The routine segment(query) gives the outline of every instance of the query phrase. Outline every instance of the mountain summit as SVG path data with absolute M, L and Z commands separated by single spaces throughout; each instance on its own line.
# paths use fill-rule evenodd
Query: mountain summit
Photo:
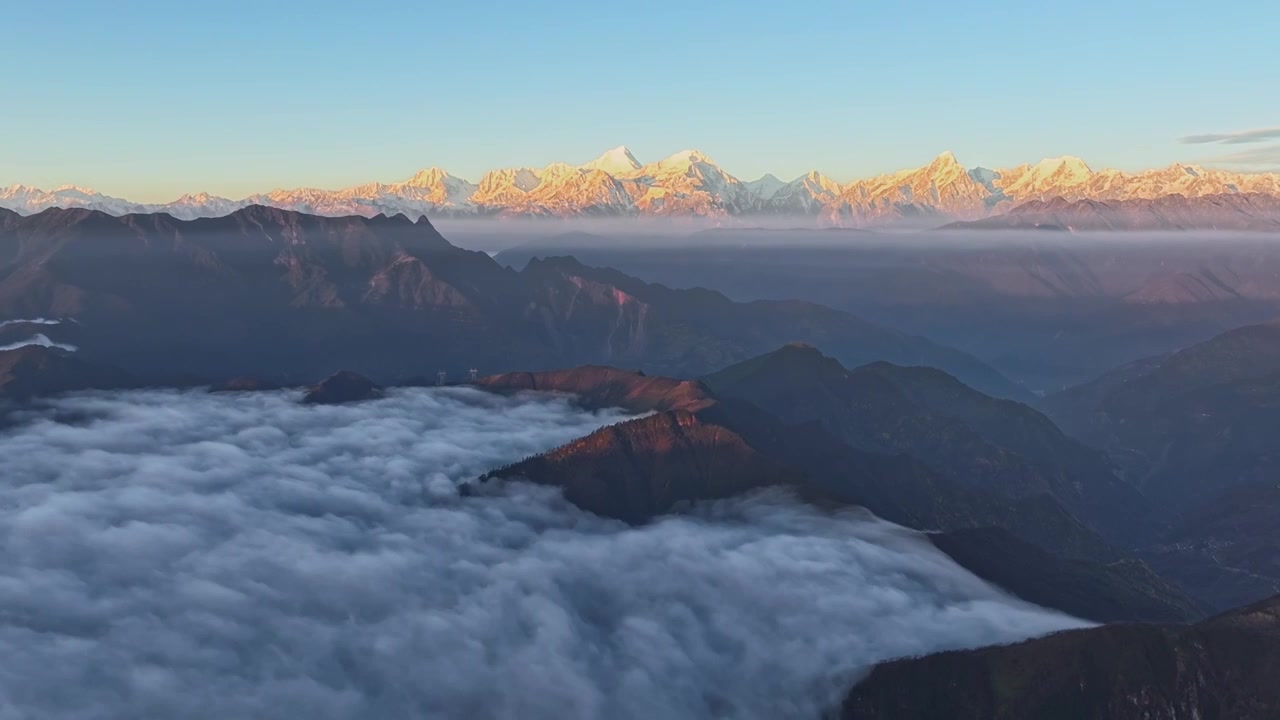
M 1079 157 L 1062 156 L 1002 169 L 966 168 L 952 151 L 943 152 L 923 166 L 841 184 L 813 171 L 789 181 L 769 175 L 747 183 L 729 173 L 702 151 L 690 148 L 644 165 L 622 144 L 579 166 L 556 161 L 542 168 L 520 167 L 494 169 L 474 183 L 433 167 L 398 182 L 374 182 L 336 190 L 312 188 L 279 189 L 234 201 L 197 192 L 165 204 L 140 204 L 69 184 L 49 192 L 21 184 L 0 189 L 0 207 L 30 215 L 51 207 L 95 209 L 114 215 L 164 212 L 180 219 L 223 216 L 252 204 L 330 216 L 394 214 L 466 217 L 507 216 L 527 217 L 622 216 L 800 216 L 825 224 L 856 227 L 905 222 L 936 227 L 948 222 L 982 220 L 1032 200 L 1107 201 L 1157 200 L 1178 194 L 1189 199 L 1238 194 L 1266 195 L 1280 199 L 1280 173 L 1235 173 L 1182 164 L 1134 173 L 1109 169 L 1095 170 Z
M 595 159 L 579 167 L 586 170 L 599 170 L 614 175 L 620 175 L 639 169 L 641 165 L 626 146 L 618 146 L 604 153 Z

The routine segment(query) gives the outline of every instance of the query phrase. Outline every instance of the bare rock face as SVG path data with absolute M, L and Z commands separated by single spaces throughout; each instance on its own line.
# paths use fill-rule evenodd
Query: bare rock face
M 383 390 L 366 377 L 350 371 L 339 371 L 318 384 L 311 387 L 301 401 L 305 404 L 322 404 L 327 405 L 347 403 L 375 399 L 383 397 Z
M 695 411 L 709 406 L 714 400 L 707 388 L 697 381 L 679 380 L 663 377 L 650 377 L 641 372 L 624 370 L 603 366 L 585 366 L 572 369 L 537 373 L 525 372 L 514 372 L 478 379 L 475 385 L 496 392 L 539 391 L 573 393 L 581 404 L 589 408 L 620 407 L 635 412 L 680 410 Z
M 801 476 L 760 453 L 738 434 L 719 424 L 701 419 L 687 410 L 664 411 L 602 429 L 559 448 L 493 472 L 487 478 L 515 478 L 563 488 L 567 499 L 590 512 L 632 523 L 643 523 L 669 511 L 682 502 L 730 497 L 758 488 L 773 485 L 795 485 Z

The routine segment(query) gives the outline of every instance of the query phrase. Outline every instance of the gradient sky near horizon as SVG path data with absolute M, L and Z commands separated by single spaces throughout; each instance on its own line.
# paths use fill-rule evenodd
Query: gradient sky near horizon
M 949 149 L 967 166 L 1000 167 L 1066 154 L 1078 155 L 1095 167 L 1145 168 L 1181 161 L 1252 170 L 1280 170 L 1280 54 L 1276 47 L 1280 2 L 1247 0 L 1210 4 L 1188 0 L 1082 0 L 1048 3 L 959 3 L 952 0 L 765 2 L 750 0 L 652 0 L 640 4 L 597 0 L 455 0 L 448 2 L 217 0 L 200 3 L 47 0 L 6 5 L 0 35 L 0 186 L 21 183 L 49 188 L 69 182 L 143 202 L 168 201 L 185 192 L 207 191 L 235 198 L 276 187 L 328 187 L 403 179 L 422 167 L 439 166 L 473 181 L 490 168 L 584 161 L 623 143 L 643 162 L 697 147 L 744 180 L 771 172 L 787 180 L 814 168 L 842 181 L 918 165 Z M 1225 135 L 1195 144 L 1180 140 L 1192 135 Z

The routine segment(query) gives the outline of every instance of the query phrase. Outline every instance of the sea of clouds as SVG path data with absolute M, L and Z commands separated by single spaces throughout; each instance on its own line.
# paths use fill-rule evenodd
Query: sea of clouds
M 80 394 L 52 401 L 0 436 L 0 718 L 701 718 L 813 717 L 829 706 L 870 663 L 900 655 L 1010 641 L 1083 624 L 1079 621 L 1014 600 L 961 569 L 913 533 L 858 512 L 822 514 L 777 491 L 691 508 L 687 514 L 635 528 L 578 511 L 551 489 L 512 482 L 462 496 L 456 486 L 490 468 L 552 447 L 623 417 L 615 412 L 587 413 L 558 397 L 501 397 L 467 389 L 396 389 L 384 400 L 345 406 L 301 406 L 296 392 L 213 394 L 197 391 L 140 391 Z

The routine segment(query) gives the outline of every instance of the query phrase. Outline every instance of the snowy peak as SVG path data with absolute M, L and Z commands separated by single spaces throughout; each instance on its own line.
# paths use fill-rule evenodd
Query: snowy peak
M 524 196 L 540 183 L 539 171 L 529 168 L 507 168 L 489 171 L 481 178 L 476 190 L 470 197 L 470 201 L 479 205 L 498 206 L 517 205 L 524 202 Z
M 390 187 L 382 187 L 374 186 L 372 193 L 366 192 L 365 196 L 372 194 L 389 210 L 393 209 L 412 217 L 428 208 L 402 204 L 398 200 L 407 200 L 426 204 L 434 208 L 444 207 L 461 208 L 470 206 L 470 197 L 475 193 L 477 186 L 453 175 L 440 168 L 432 167 L 420 171 L 404 182 Z M 363 195 L 351 188 L 346 194 L 356 197 Z
M 248 200 L 235 201 L 222 197 L 215 196 L 205 192 L 190 194 L 185 194 L 169 204 L 156 208 L 179 219 L 188 220 L 204 217 L 227 215 L 250 204 Z
M 586 170 L 599 170 L 614 175 L 621 175 L 638 169 L 642 166 L 626 146 L 619 146 L 607 151 L 593 160 L 579 167 Z
M 453 177 L 442 169 L 435 167 L 431 167 L 417 172 L 410 178 L 404 182 L 404 185 L 410 187 L 434 187 L 442 183 L 446 180 Z
M 913 170 L 907 170 L 855 182 L 841 188 L 837 198 L 824 206 L 823 215 L 826 220 L 835 224 L 867 225 L 906 222 L 935 226 L 939 218 L 955 218 L 972 219 L 984 216 L 988 211 L 992 194 L 989 188 L 973 178 L 952 153 L 948 151 L 939 155 L 927 165 Z
M 1073 156 L 1063 156 L 1056 158 L 1043 160 L 1037 165 L 1043 167 L 1055 167 L 1057 172 L 1065 172 L 1071 175 L 1078 176 L 1087 176 L 1091 175 L 1093 171 L 1081 158 Z
M 744 183 L 746 190 L 761 201 L 768 200 L 776 195 L 786 184 L 775 176 L 771 174 L 767 174 L 756 180 Z
M 550 163 L 541 169 L 535 172 L 540 185 L 552 181 L 579 173 L 588 171 L 559 161 Z
M 91 189 L 69 184 L 64 184 L 54 189 L 54 194 L 72 194 L 88 197 L 102 196 L 101 194 Z
M 657 162 L 643 167 L 664 170 L 687 170 L 695 165 L 700 164 L 714 165 L 710 158 L 699 151 L 689 149 L 675 153 Z
M 825 192 L 838 193 L 840 189 L 840 184 L 815 170 L 810 172 L 798 178 L 795 182 L 816 191 L 820 190 Z
M 319 215 L 494 216 L 663 215 L 704 216 L 767 214 L 808 216 L 822 223 L 859 226 L 905 222 L 934 227 L 949 221 L 985 218 L 1030 201 L 1093 201 L 1106 203 L 1181 195 L 1185 198 L 1252 193 L 1280 197 L 1280 173 L 1237 173 L 1180 163 L 1144 171 L 1094 170 L 1078 156 L 1060 156 L 1008 168 L 965 168 L 951 151 L 940 153 L 926 165 L 841 184 L 814 171 L 786 183 L 771 173 L 750 182 L 741 182 L 700 151 L 687 149 L 642 166 L 626 146 L 619 146 L 580 166 L 556 161 L 540 168 L 514 167 L 492 170 L 474 184 L 437 167 L 426 168 L 399 182 L 372 182 L 335 190 L 311 188 L 280 189 L 235 200 L 195 192 L 164 204 L 139 204 L 70 184 L 48 191 L 20 184 L 0 188 L 0 207 L 30 215 L 52 207 L 93 209 L 112 214 L 165 212 L 184 219 L 225 215 L 252 203 Z
M 839 184 L 814 170 L 788 183 L 783 184 L 773 195 L 767 198 L 761 208 L 762 212 L 773 214 L 795 215 L 815 214 L 828 205 L 837 201 L 841 188 Z
M 726 173 L 707 156 L 697 150 L 684 150 L 655 163 L 645 165 L 629 174 L 628 177 L 647 178 L 651 182 L 672 189 L 700 189 L 719 192 L 732 185 L 735 191 L 744 189 L 743 184 L 736 178 Z
M 227 199 L 214 196 L 206 192 L 201 192 L 192 194 L 184 194 L 174 201 L 177 204 L 201 204 L 216 200 L 225 200 Z
M 62 185 L 50 191 L 24 185 L 14 185 L 0 190 L 0 207 L 26 214 L 34 214 L 50 208 L 84 208 L 103 212 L 114 215 L 123 215 L 136 212 L 149 212 L 148 207 L 105 195 L 91 189 L 72 185 Z
M 973 182 L 967 170 L 962 166 L 954 154 L 950 151 L 946 151 L 933 160 L 923 171 L 936 181 L 948 184 L 959 182 Z
M 1048 199 L 1053 197 L 1068 196 L 1072 199 L 1078 198 L 1077 194 L 1093 180 L 1095 174 L 1083 160 L 1072 155 L 1041 160 L 1033 165 L 1026 164 L 1000 171 L 992 183 L 1006 196 L 1020 201 L 1031 199 Z
M 958 160 L 952 151 L 944 151 L 935 158 L 927 167 L 931 171 L 941 171 L 958 168 L 962 169 Z
M 529 205 L 524 209 L 525 214 L 567 216 L 584 215 L 617 215 L 628 214 L 632 209 L 632 197 L 624 183 L 605 171 L 598 169 L 571 168 L 567 170 L 544 174 L 542 183 L 529 194 Z

